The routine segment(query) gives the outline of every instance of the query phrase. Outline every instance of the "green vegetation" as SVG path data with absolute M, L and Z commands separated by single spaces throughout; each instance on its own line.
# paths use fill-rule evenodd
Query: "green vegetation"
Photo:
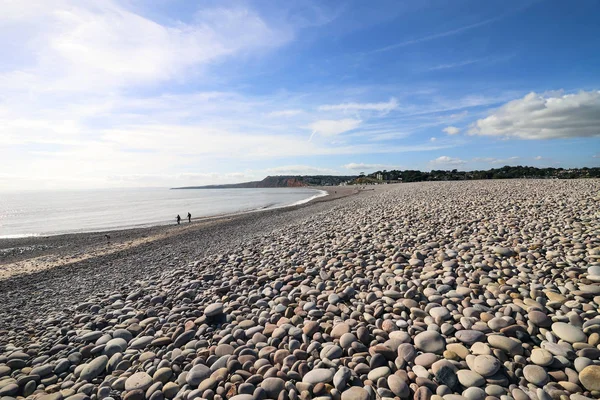
M 337 186 L 341 184 L 360 185 L 366 185 L 387 182 L 453 181 L 460 180 L 501 179 L 564 179 L 587 178 L 600 178 L 600 168 L 578 168 L 574 169 L 552 168 L 541 168 L 517 166 L 505 166 L 499 169 L 468 171 L 459 171 L 455 169 L 450 171 L 442 170 L 433 170 L 429 172 L 423 172 L 418 170 L 392 171 L 383 170 L 367 175 L 360 173 L 360 175 L 344 176 L 321 175 L 311 176 L 269 176 L 261 181 L 248 182 L 235 184 L 183 187 L 174 189 L 240 188 L 265 188 L 288 187 L 323 186 Z
M 472 180 L 487 179 L 564 179 L 587 178 L 600 178 L 600 168 L 576 168 L 572 169 L 556 168 L 540 168 L 524 166 L 505 166 L 501 168 L 486 170 L 465 171 L 451 170 L 433 170 L 429 172 L 424 172 L 416 170 L 410 170 L 400 171 L 396 170 L 390 171 L 377 171 L 365 177 L 366 178 L 376 179 L 377 174 L 382 174 L 383 181 L 396 181 L 409 182 L 432 181 Z M 357 178 L 355 184 L 363 184 Z

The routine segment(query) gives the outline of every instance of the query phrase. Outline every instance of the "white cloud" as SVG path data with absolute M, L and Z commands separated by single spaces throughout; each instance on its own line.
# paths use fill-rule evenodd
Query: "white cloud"
M 372 103 L 345 103 L 333 105 L 323 105 L 319 107 L 319 111 L 373 111 L 386 112 L 386 113 L 398 108 L 398 102 L 396 98 L 391 98 L 388 102 Z
M 438 140 L 437 139 L 436 137 L 432 137 L 428 140 L 430 140 L 430 142 L 434 142 Z
M 468 132 L 473 135 L 497 136 L 509 138 L 532 139 L 546 139 L 600 136 L 600 91 L 580 92 L 576 94 L 563 94 L 554 92 L 545 94 L 530 93 L 521 99 L 510 101 L 485 118 L 477 120 Z
M 520 159 L 520 157 L 516 156 L 511 156 L 513 157 L 499 159 L 501 158 L 487 157 L 476 157 L 472 159 L 473 162 L 477 162 L 490 164 L 495 165 L 510 165 L 518 163 Z M 536 159 L 538 159 L 537 156 Z
M 544 158 L 541 156 L 537 156 L 533 159 L 537 160 L 541 160 Z
M 443 129 L 443 131 L 449 135 L 455 135 L 459 133 L 460 133 L 460 129 L 454 126 L 449 126 Z
M 344 168 L 350 170 L 356 171 L 360 171 L 367 170 L 365 171 L 386 170 L 390 170 L 399 169 L 402 167 L 392 165 L 384 164 L 377 164 L 357 163 L 350 163 L 342 166 Z
M 271 168 L 265 169 L 265 172 L 269 174 L 286 175 L 333 175 L 337 174 L 337 171 L 333 169 L 308 166 L 304 165 L 290 165 L 288 166 L 282 166 Z
M 94 90 L 100 89 L 105 90 L 138 84 L 153 84 L 167 80 L 180 80 L 187 74 L 199 74 L 199 68 L 233 55 L 246 54 L 278 46 L 290 40 L 292 36 L 287 32 L 274 29 L 252 10 L 243 7 L 204 9 L 195 16 L 190 23 L 175 21 L 170 25 L 163 25 L 142 16 L 112 1 L 95 1 L 81 2 L 64 0 L 41 2 L 34 7 L 28 2 L 12 2 L 10 6 L 11 12 L 4 16 L 0 25 L 0 37 L 24 39 L 20 46 L 15 46 L 16 53 L 13 57 L 29 59 L 30 63 L 27 68 L 15 69 L 0 75 L 0 87 L 4 86 L 56 92 Z M 0 41 L 0 47 L 11 47 L 4 41 Z
M 250 57 L 253 64 L 262 53 L 282 45 L 294 37 L 293 29 L 284 23 L 272 23 L 249 7 L 249 3 L 219 5 L 186 17 L 185 21 L 152 19 L 155 14 L 144 2 L 120 0 L 33 0 L 26 2 L 0 0 L 0 52 L 12 55 L 3 59 L 0 71 L 0 190 L 9 187 L 90 187 L 150 185 L 170 185 L 174 182 L 201 184 L 230 180 L 252 180 L 252 174 L 225 171 L 240 169 L 259 160 L 273 165 L 274 161 L 286 157 L 311 157 L 327 155 L 356 155 L 432 151 L 452 146 L 416 140 L 400 143 L 397 138 L 409 135 L 397 127 L 397 120 L 381 118 L 383 114 L 399 106 L 395 98 L 380 103 L 358 102 L 334 105 L 325 113 L 313 105 L 329 103 L 322 99 L 345 98 L 349 92 L 344 88 L 295 93 L 280 91 L 257 95 L 244 95 L 245 82 L 235 82 L 240 92 L 232 90 L 227 79 L 228 60 L 238 68 Z M 306 141 L 307 128 L 324 140 Z M 372 139 L 379 134 L 389 136 L 389 142 L 379 143 Z M 328 173 L 332 171 L 303 169 L 304 173 Z M 364 112 L 369 119 L 352 115 Z M 209 87 L 205 92 L 196 91 L 198 87 Z M 368 92 L 363 88 L 353 94 Z M 224 88 L 217 92 L 210 87 Z
M 447 156 L 441 156 L 431 161 L 430 160 L 430 164 L 436 166 L 461 166 L 467 163 L 466 162 L 466 161 L 459 158 L 454 158 Z
M 309 127 L 312 131 L 311 139 L 315 134 L 328 137 L 337 135 L 349 131 L 356 129 L 360 125 L 362 121 L 357 119 L 342 119 L 340 120 L 320 120 L 316 121 L 309 125 Z
M 303 113 L 303 111 L 299 109 L 288 109 L 290 110 L 285 110 L 275 111 L 267 113 L 268 118 L 269 117 L 289 117 L 301 114 Z

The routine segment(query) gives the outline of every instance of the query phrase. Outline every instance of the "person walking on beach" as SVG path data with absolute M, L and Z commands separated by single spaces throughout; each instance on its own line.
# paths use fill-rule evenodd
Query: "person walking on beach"
M 176 219 L 177 221 L 177 223 L 179 226 L 181 219 L 180 215 L 177 215 Z
M 188 222 L 191 223 L 191 213 L 188 212 L 187 216 L 188 218 Z

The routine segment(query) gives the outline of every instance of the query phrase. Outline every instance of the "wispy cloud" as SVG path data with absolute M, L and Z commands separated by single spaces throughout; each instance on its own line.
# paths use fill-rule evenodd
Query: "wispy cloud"
M 484 157 L 476 157 L 471 160 L 472 162 L 481 163 L 485 163 L 495 165 L 506 165 L 518 163 L 521 159 L 521 158 L 517 156 L 514 156 L 506 158 Z M 538 160 L 537 156 L 535 160 Z
M 270 168 L 265 169 L 265 172 L 269 174 L 288 175 L 329 175 L 339 173 L 335 169 L 318 167 L 303 165 L 290 165 L 286 166 L 281 166 Z
M 491 64 L 508 60 L 514 57 L 516 54 L 507 54 L 509 55 L 493 56 L 489 56 L 480 58 L 463 60 L 450 63 L 444 63 L 433 66 L 426 69 L 432 71 L 437 71 L 441 70 L 457 68 L 469 65 L 483 63 L 489 65 Z
M 455 158 L 447 156 L 441 156 L 431 161 L 430 160 L 430 165 L 437 166 L 461 166 L 467 163 L 468 162 L 459 158 Z
M 485 58 L 481 59 L 474 59 L 457 62 L 454 63 L 440 64 L 432 67 L 426 68 L 430 71 L 435 71 L 439 70 L 455 68 L 473 64 L 478 63 L 479 63 L 486 60 Z
M 443 32 L 428 35 L 418 38 L 407 40 L 383 47 L 370 51 L 373 53 L 383 52 L 392 50 L 403 47 L 408 46 L 441 38 L 455 35 L 476 28 L 495 22 L 505 17 L 505 14 L 499 16 L 487 19 L 479 22 Z
M 389 112 L 398 108 L 398 102 L 396 98 L 391 98 L 388 102 L 370 103 L 356 103 L 356 102 L 331 105 L 323 105 L 319 107 L 319 111 L 370 111 Z
M 383 164 L 356 163 L 350 163 L 343 165 L 343 168 L 354 171 L 367 171 L 384 170 L 388 170 L 401 169 L 401 167 L 397 165 Z
M 357 119 L 343 119 L 339 120 L 320 120 L 316 121 L 309 125 L 309 127 L 312 131 L 310 138 L 311 140 L 314 135 L 319 135 L 327 137 L 332 136 L 338 135 L 342 133 L 356 129 L 360 125 L 362 121 Z
M 412 45 L 430 41 L 437 39 L 456 35 L 477 28 L 496 22 L 510 15 L 520 11 L 530 6 L 534 1 L 525 4 L 517 8 L 501 14 L 495 17 L 489 18 L 478 22 L 453 29 L 416 38 L 403 41 L 373 50 L 368 53 L 375 53 L 384 52 Z
M 266 114 L 269 117 L 289 117 L 298 115 L 303 113 L 303 110 L 297 109 L 291 109 L 287 110 L 283 110 L 270 112 Z

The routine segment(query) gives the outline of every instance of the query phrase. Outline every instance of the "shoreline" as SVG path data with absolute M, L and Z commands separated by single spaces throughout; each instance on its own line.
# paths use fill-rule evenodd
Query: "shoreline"
M 178 235 L 152 241 L 122 251 L 0 282 L 0 387 L 12 399 L 77 399 L 98 398 L 168 400 L 193 398 L 246 400 L 271 398 L 316 399 L 434 398 L 480 399 L 531 398 L 578 399 L 598 398 L 600 365 L 600 220 L 595 218 L 600 202 L 600 181 L 537 181 L 438 182 L 375 187 L 355 195 L 291 208 L 247 214 L 180 231 Z M 325 385 L 335 381 L 329 396 Z
M 180 225 L 174 224 L 156 224 L 139 227 L 85 232 L 81 232 L 11 238 L 0 238 L 0 283 L 13 278 L 22 277 L 63 266 L 85 262 L 101 257 L 115 255 L 124 251 L 131 251 L 141 246 L 151 244 L 157 241 L 175 238 L 181 235 L 211 227 L 250 215 L 260 215 L 273 212 L 296 209 L 353 195 L 359 192 L 358 188 L 348 187 L 314 187 L 316 191 L 322 192 L 302 201 L 288 205 L 249 210 L 232 213 L 193 218 L 191 223 L 184 222 Z M 110 240 L 104 236 L 109 234 Z
M 88 234 L 99 233 L 107 233 L 127 230 L 149 228 L 161 226 L 168 226 L 172 224 L 172 220 L 158 221 L 128 225 L 103 228 L 93 228 L 71 231 L 62 231 L 39 233 L 28 233 L 18 234 L 0 235 L 0 263 L 2 251 L 1 246 L 2 241 L 11 240 L 18 240 L 28 238 L 42 238 L 66 235 Z M 321 187 L 303 187 L 300 189 L 311 189 L 318 193 L 314 195 L 292 203 L 280 205 L 269 204 L 258 208 L 243 209 L 229 213 L 220 213 L 192 218 L 193 221 L 200 221 L 204 220 L 231 216 L 260 211 L 291 207 L 308 203 L 316 199 L 330 195 L 328 191 Z M 181 222 L 185 222 L 184 217 Z

